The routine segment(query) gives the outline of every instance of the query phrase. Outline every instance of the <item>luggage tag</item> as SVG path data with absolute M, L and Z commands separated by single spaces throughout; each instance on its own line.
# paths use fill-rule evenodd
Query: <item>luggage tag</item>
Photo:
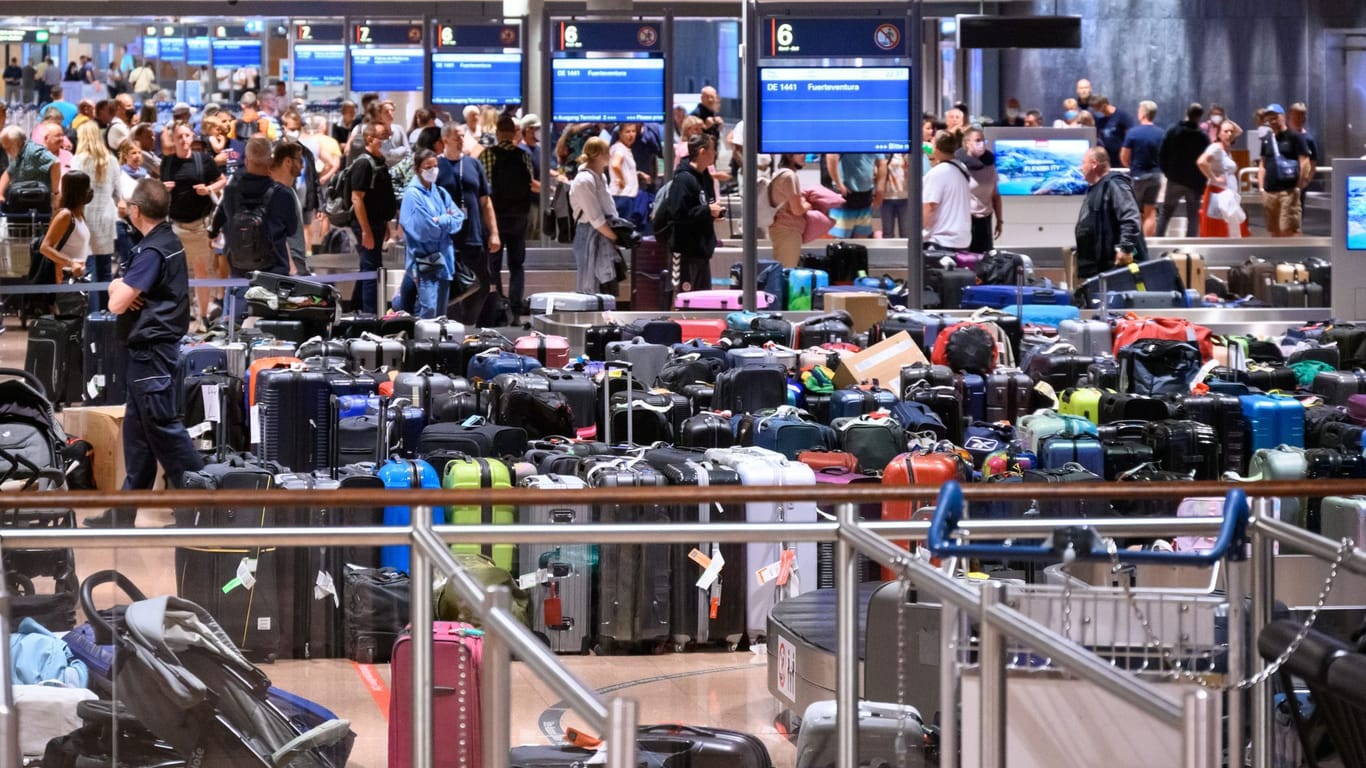
M 726 562 L 718 548 L 714 548 L 714 555 L 709 557 L 695 547 L 689 554 L 689 558 L 703 568 L 703 572 L 694 585 L 699 589 L 709 591 L 719 577 L 721 570 Z
M 543 602 L 543 611 L 545 626 L 551 628 L 563 626 L 562 603 L 557 582 L 552 581 L 549 585 L 549 594 Z
M 250 591 L 255 585 L 255 573 L 258 561 L 253 558 L 243 557 L 237 566 L 235 577 L 221 587 L 221 593 L 227 594 L 240 586 Z
M 334 604 L 334 607 L 340 608 L 339 598 L 332 575 L 325 570 L 320 569 L 317 574 L 314 587 L 314 600 L 323 600 L 330 596 Z

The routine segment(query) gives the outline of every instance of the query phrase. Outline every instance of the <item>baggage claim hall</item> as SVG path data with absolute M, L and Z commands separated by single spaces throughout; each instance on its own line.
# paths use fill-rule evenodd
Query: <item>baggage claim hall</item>
M 0 11 L 0 617 L 0 766 L 815 768 L 1366 767 L 1366 95 L 1366 5 L 1325 0 L 894 2 L 506 0 L 502 2 L 9 0 Z

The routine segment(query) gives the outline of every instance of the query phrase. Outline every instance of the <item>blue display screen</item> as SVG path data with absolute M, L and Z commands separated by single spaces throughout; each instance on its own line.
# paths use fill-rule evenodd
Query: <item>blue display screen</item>
M 261 67 L 261 41 L 253 39 L 247 40 L 216 39 L 212 41 L 214 66 L 235 68 L 242 67 Z
M 992 144 L 998 176 L 998 189 L 1001 195 L 1009 196 L 1048 195 L 1084 195 L 1089 187 L 1081 172 L 1082 159 L 1092 143 L 1086 139 L 1033 138 L 1029 139 L 998 139 Z
M 345 69 L 345 47 L 340 44 L 331 45 L 321 44 L 295 44 L 294 49 L 294 81 L 316 86 L 323 85 L 340 85 L 344 83 Z
M 155 37 L 144 37 L 142 45 L 143 56 L 147 58 L 160 59 L 160 39 Z
M 184 38 L 174 37 L 160 38 L 160 54 L 163 61 L 179 62 L 185 59 L 186 51 L 186 47 Z
M 438 104 L 486 104 L 498 106 L 522 103 L 522 78 L 521 73 L 522 55 L 518 53 L 447 53 L 437 52 L 432 55 L 432 102 Z
M 350 88 L 354 91 L 410 92 L 423 90 L 423 71 L 425 52 L 422 48 L 377 47 L 373 48 L 350 48 L 351 59 Z
M 574 58 L 553 60 L 552 119 L 557 122 L 662 122 L 664 118 L 664 60 L 660 58 Z
M 850 153 L 905 152 L 910 150 L 909 87 L 910 69 L 906 67 L 765 67 L 759 71 L 760 109 L 759 143 L 761 153 Z
M 208 65 L 210 62 L 210 40 L 206 37 L 193 37 L 187 39 L 186 54 L 186 63 L 195 66 Z
M 1347 217 L 1346 246 L 1347 250 L 1366 251 L 1366 176 L 1349 176 L 1346 180 L 1346 207 Z

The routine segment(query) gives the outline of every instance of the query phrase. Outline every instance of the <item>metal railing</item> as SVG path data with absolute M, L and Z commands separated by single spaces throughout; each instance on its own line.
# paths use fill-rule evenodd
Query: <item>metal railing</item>
M 607 766 L 634 768 L 637 705 L 631 698 L 607 700 L 571 673 L 508 610 L 506 589 L 485 588 L 461 569 L 447 547 L 457 543 L 662 543 L 835 542 L 837 577 L 837 767 L 857 766 L 858 647 L 857 554 L 862 554 L 914 581 L 918 591 L 941 601 L 945 628 L 971 617 L 980 624 L 982 767 L 1005 766 L 1006 708 L 1005 642 L 1012 639 L 1041 653 L 1075 677 L 1108 690 L 1146 714 L 1183 733 L 1183 766 L 1217 765 L 1221 745 L 1220 726 L 1209 691 L 1192 691 L 1179 704 L 1005 604 L 1000 584 L 975 591 L 891 543 L 887 538 L 926 538 L 929 522 L 858 522 L 857 504 L 935 496 L 938 487 L 708 488 L 709 499 L 721 503 L 800 500 L 835 506 L 836 522 L 795 524 L 693 524 L 431 526 L 430 507 L 469 502 L 531 505 L 545 502 L 544 492 L 520 488 L 470 492 L 368 489 L 321 491 L 47 493 L 30 498 L 44 508 L 181 507 L 418 506 L 412 526 L 337 528 L 54 530 L 5 530 L 0 546 L 89 548 L 259 545 L 288 546 L 412 545 L 412 573 L 429 575 L 412 579 L 412 632 L 430 639 L 432 618 L 431 569 L 439 570 L 486 628 L 484 652 L 488 673 L 483 680 L 485 766 L 507 768 L 510 712 L 509 660 L 515 653 L 609 743 Z M 1270 621 L 1274 584 L 1272 549 L 1278 541 L 1325 560 L 1340 559 L 1342 569 L 1366 576 L 1366 554 L 1359 550 L 1342 557 L 1339 544 L 1273 519 L 1268 499 L 1306 494 L 1303 483 L 1266 482 L 1237 485 L 1258 503 L 1250 523 L 1252 626 L 1261 627 Z M 962 520 L 958 532 L 969 537 L 1039 536 L 1065 525 L 1089 526 L 1102 536 L 1209 535 L 1219 530 L 1219 517 L 1158 519 L 1022 520 Z M 963 489 L 968 501 L 1050 498 L 1177 498 L 1223 494 L 1231 485 L 1207 482 L 1159 484 L 1088 484 L 1066 487 L 976 486 Z M 431 641 L 414 644 L 412 673 L 414 768 L 432 766 Z M 695 487 L 590 489 L 557 495 L 557 500 L 586 504 L 616 503 L 697 504 Z M 941 663 L 941 766 L 958 765 L 957 686 L 952 663 Z M 18 716 L 14 708 L 11 675 L 5 674 L 0 693 L 0 764 L 19 765 Z M 1270 695 L 1264 684 L 1253 696 L 1252 743 L 1253 768 L 1269 768 Z M 1362 490 L 1359 481 L 1322 481 L 1314 483 L 1313 495 L 1347 495 Z M 941 632 L 941 660 L 954 659 L 951 632 Z M 9 601 L 0 590 L 0 627 L 8 627 Z M 1230 621 L 1230 674 L 1239 665 Z M 0 628 L 0 663 L 7 663 L 8 641 Z M 1251 670 L 1258 674 L 1266 665 L 1254 653 Z

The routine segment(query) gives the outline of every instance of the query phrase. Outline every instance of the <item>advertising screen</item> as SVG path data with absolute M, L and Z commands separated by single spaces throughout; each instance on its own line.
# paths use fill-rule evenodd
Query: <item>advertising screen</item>
M 559 122 L 662 122 L 665 116 L 664 103 L 664 60 L 660 58 L 572 58 L 552 60 L 552 120 Z
M 210 39 L 206 37 L 191 37 L 186 40 L 186 63 L 193 66 L 209 65 L 210 61 Z
M 214 39 L 212 43 L 213 53 L 213 62 L 215 67 L 261 67 L 261 41 L 254 39 Z
M 335 85 L 343 85 L 345 72 L 345 50 L 343 45 L 311 44 L 295 44 L 294 49 L 294 80 L 314 86 Z
M 1027 196 L 1032 195 L 1082 195 L 1089 188 L 1080 170 L 1083 156 L 1092 143 L 1084 138 L 1040 138 L 1004 139 L 998 138 L 992 144 L 998 176 L 998 188 L 1001 195 Z
M 759 70 L 759 152 L 764 153 L 850 153 L 905 152 L 910 150 L 909 89 L 909 67 L 764 67 Z M 858 114 L 857 120 L 838 117 Z
M 390 47 L 354 48 L 350 49 L 351 62 L 350 87 L 353 91 L 411 92 L 423 90 L 423 71 L 425 52 L 422 48 Z
M 185 59 L 186 51 L 185 39 L 180 37 L 166 37 L 160 39 L 160 57 L 163 61 L 176 62 L 180 62 Z
M 1348 250 L 1361 251 L 1366 251 L 1366 176 L 1349 176 L 1346 180 L 1346 203 L 1347 221 L 1346 246 Z
M 432 57 L 432 102 L 438 104 L 487 104 L 499 106 L 522 103 L 521 53 L 453 53 L 435 52 Z

